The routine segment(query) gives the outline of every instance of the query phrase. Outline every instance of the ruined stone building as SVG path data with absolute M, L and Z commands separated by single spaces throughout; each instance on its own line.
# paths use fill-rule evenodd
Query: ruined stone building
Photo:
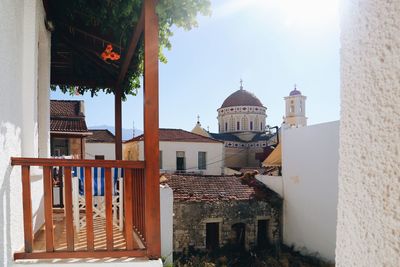
M 197 249 L 209 250 L 226 245 L 236 245 L 247 249 L 254 245 L 265 246 L 280 240 L 280 216 L 282 208 L 281 198 L 275 193 L 263 185 L 261 189 L 264 193 L 260 195 L 257 190 L 242 183 L 239 177 L 231 176 L 194 176 L 168 175 L 165 182 L 172 188 L 174 201 L 173 206 L 173 248 L 176 253 L 190 247 Z

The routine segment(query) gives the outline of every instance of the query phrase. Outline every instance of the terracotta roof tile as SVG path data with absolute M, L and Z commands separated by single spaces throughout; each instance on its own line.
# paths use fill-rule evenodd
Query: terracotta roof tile
M 85 117 L 82 111 L 82 101 L 53 100 L 50 100 L 50 131 L 54 133 L 55 132 L 70 133 L 88 133 L 88 129 L 85 121 Z
M 81 101 L 58 100 L 51 100 L 50 103 L 50 116 L 53 117 L 67 117 L 71 118 L 72 117 L 76 117 L 83 118 L 84 116 L 83 112 L 81 112 L 81 105 L 82 105 Z
M 89 130 L 92 134 L 92 135 L 87 137 L 86 140 L 87 143 L 114 143 L 115 141 L 115 137 L 109 130 L 105 129 L 104 130 L 100 129 L 95 129 L 97 130 Z
M 239 177 L 231 176 L 195 176 L 173 175 L 165 175 L 169 181 L 165 182 L 173 189 L 174 200 L 181 201 L 218 201 L 241 200 L 248 200 L 254 198 L 254 189 L 242 184 Z
M 67 119 L 69 118 L 61 119 L 57 119 L 51 118 L 50 125 L 50 131 L 53 132 L 88 132 L 88 131 L 85 120 L 83 119 Z
M 214 143 L 222 143 L 222 142 L 214 139 L 193 133 L 180 129 L 159 129 L 159 140 L 162 141 L 166 141 L 187 142 L 193 142 Z M 141 135 L 136 137 L 132 139 L 126 141 L 126 142 L 135 141 L 139 141 L 143 140 L 144 135 L 143 134 Z

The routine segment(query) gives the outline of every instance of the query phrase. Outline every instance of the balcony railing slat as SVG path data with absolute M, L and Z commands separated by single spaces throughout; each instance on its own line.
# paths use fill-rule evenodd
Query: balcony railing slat
M 72 189 L 71 168 L 72 167 L 65 167 L 64 172 L 65 204 L 65 211 L 66 217 L 65 224 L 66 228 L 67 248 L 68 251 L 74 251 L 74 233 L 73 216 Z
M 112 184 L 113 182 L 111 178 L 111 169 L 109 168 L 105 168 L 105 196 L 106 218 L 106 243 L 108 252 L 113 250 L 113 220 L 112 207 L 112 203 L 113 185 Z
M 128 168 L 129 169 L 125 169 L 124 186 L 124 201 L 125 205 L 124 206 L 125 228 L 125 232 L 126 246 L 127 250 L 132 250 L 133 248 L 133 233 L 132 229 L 133 225 L 132 214 L 132 177 L 132 169 Z
M 23 218 L 24 226 L 25 252 L 32 252 L 33 237 L 32 226 L 32 215 L 31 198 L 30 175 L 30 166 L 22 166 L 22 179 L 23 209 Z
M 91 168 L 86 166 L 85 171 L 85 177 L 84 181 L 85 185 L 84 188 L 85 192 L 86 214 L 86 230 L 87 246 L 87 250 L 89 251 L 93 251 L 94 249 L 94 237 L 93 216 L 93 211 L 92 190 L 92 175 Z
M 47 166 L 46 165 L 43 169 L 43 177 L 44 195 L 44 199 L 45 221 L 45 231 L 46 247 L 46 251 L 49 252 L 53 252 L 54 250 L 54 241 L 53 218 L 53 212 L 52 207 L 53 209 L 52 200 L 52 195 L 53 191 L 51 173 L 51 167 Z

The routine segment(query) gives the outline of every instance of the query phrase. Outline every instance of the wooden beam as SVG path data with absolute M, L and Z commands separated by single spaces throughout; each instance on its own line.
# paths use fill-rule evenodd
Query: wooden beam
M 131 63 L 133 55 L 134 55 L 139 41 L 143 31 L 144 23 L 144 8 L 142 8 L 141 14 L 136 26 L 133 31 L 131 39 L 129 43 L 129 46 L 125 55 L 120 69 L 120 72 L 117 79 L 116 86 L 117 87 L 119 87 L 125 78 L 128 69 Z
M 11 157 L 11 166 L 53 166 L 74 167 L 78 166 L 83 167 L 97 167 L 120 168 L 133 168 L 144 169 L 145 165 L 144 161 L 130 161 L 102 160 L 101 161 L 84 159 L 85 160 L 75 159 L 65 159 L 43 158 L 27 158 Z
M 145 237 L 147 245 L 149 258 L 158 258 L 161 256 L 160 223 L 160 200 L 159 177 L 159 118 L 158 63 L 158 54 L 159 50 L 158 37 L 158 18 L 156 14 L 156 0 L 146 0 L 144 3 L 144 153 L 146 165 L 145 170 Z
M 109 258 L 134 257 L 146 257 L 147 254 L 145 249 L 139 249 L 135 250 L 130 250 L 132 251 L 122 250 L 108 251 L 104 250 L 88 251 L 76 251 L 72 252 L 64 251 L 49 252 L 44 252 L 26 253 L 22 252 L 14 253 L 14 260 L 25 259 L 62 259 L 71 258 L 69 259 L 78 258 L 92 258 L 96 259 Z
M 115 118 L 115 159 L 118 160 L 122 160 L 122 95 L 121 88 L 122 87 L 119 86 L 115 87 L 115 93 L 114 97 L 115 103 L 115 114 L 114 112 Z
M 117 160 L 122 160 L 122 92 L 121 85 L 125 78 L 127 72 L 132 60 L 134 54 L 137 49 L 138 43 L 142 34 L 144 21 L 143 8 L 141 14 L 136 26 L 133 31 L 129 46 L 126 50 L 126 52 L 123 57 L 123 61 L 121 65 L 119 74 L 114 88 L 115 92 L 115 155 Z

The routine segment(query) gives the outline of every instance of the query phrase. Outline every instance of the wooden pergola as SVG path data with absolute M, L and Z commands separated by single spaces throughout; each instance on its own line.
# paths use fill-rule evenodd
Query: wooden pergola
M 159 31 L 156 10 L 157 0 L 143 0 L 141 9 L 137 11 L 140 15 L 135 26 L 124 29 L 131 32 L 127 47 L 120 47 L 120 41 L 111 33 L 105 33 L 101 31 L 101 23 L 96 27 L 89 27 L 80 21 L 84 15 L 77 10 L 72 21 L 70 14 L 60 13 L 56 6 L 61 3 L 57 1 L 43 0 L 47 18 L 47 23 L 50 29 L 49 21 L 53 21 L 55 26 L 52 36 L 51 55 L 51 85 L 57 85 L 78 86 L 104 88 L 115 94 L 115 119 L 116 161 L 42 159 L 24 158 L 11 158 L 12 164 L 22 166 L 22 190 L 24 202 L 24 227 L 25 247 L 24 252 L 14 254 L 14 258 L 91 257 L 120 256 L 145 256 L 151 258 L 157 258 L 161 257 L 160 221 L 159 168 L 159 139 L 158 134 L 159 122 L 158 61 L 159 45 L 158 37 Z M 106 201 L 110 201 L 111 195 L 111 168 L 125 168 L 125 187 L 127 191 L 124 195 L 124 200 L 127 204 L 126 211 L 126 225 L 135 225 L 135 219 L 143 235 L 146 249 L 145 251 L 135 248 L 132 239 L 132 231 L 136 231 L 134 227 L 125 227 L 125 233 L 127 240 L 127 249 L 123 251 L 114 250 L 112 243 L 112 226 L 107 220 L 107 251 L 93 251 L 93 232 L 88 230 L 87 240 L 88 244 L 87 251 L 82 252 L 74 250 L 73 229 L 71 225 L 72 221 L 71 184 L 71 170 L 73 166 L 84 166 L 90 178 L 90 168 L 97 166 L 105 168 L 108 190 L 106 194 Z M 128 71 L 138 67 L 137 60 L 133 60 L 141 48 L 144 52 L 144 158 L 144 162 L 122 161 L 122 133 L 121 116 L 122 86 L 126 80 Z M 54 247 L 51 196 L 51 186 L 50 171 L 52 166 L 64 166 L 66 170 L 66 212 L 68 249 L 64 252 L 55 251 Z M 46 251 L 38 253 L 32 251 L 33 234 L 32 229 L 32 209 L 30 201 L 30 177 L 29 170 L 30 166 L 42 166 L 44 178 L 44 192 L 46 231 Z M 112 44 L 114 48 L 121 56 L 119 60 L 106 63 L 100 56 L 107 44 Z M 87 192 L 87 200 L 91 202 L 91 195 L 90 186 L 86 189 L 85 183 L 85 194 Z M 143 183 L 135 185 L 141 178 L 140 170 L 143 170 Z M 90 219 L 91 210 L 87 210 L 87 219 Z M 107 216 L 111 216 L 111 210 L 108 205 Z M 92 231 L 93 222 L 88 221 L 90 226 Z

